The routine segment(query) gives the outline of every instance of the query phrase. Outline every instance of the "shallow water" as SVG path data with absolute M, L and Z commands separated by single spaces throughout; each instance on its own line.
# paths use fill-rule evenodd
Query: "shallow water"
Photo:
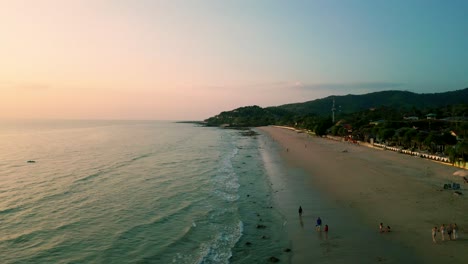
M 0 255 L 3 263 L 225 263 L 229 262 L 244 263 L 265 259 L 271 254 L 281 252 L 281 244 L 274 240 L 282 234 L 275 231 L 281 216 L 271 207 L 270 190 L 258 151 L 256 138 L 242 136 L 236 131 L 165 122 L 135 121 L 4 121 L 0 128 Z M 262 215 L 266 228 L 261 230 L 257 229 L 258 215 Z M 26 163 L 32 159 L 36 163 Z

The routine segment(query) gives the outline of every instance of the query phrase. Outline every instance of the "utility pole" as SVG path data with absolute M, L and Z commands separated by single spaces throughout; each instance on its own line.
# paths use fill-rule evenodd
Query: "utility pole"
M 335 122 L 335 109 L 336 111 L 335 104 L 335 99 L 333 99 L 332 114 L 332 119 L 333 125 Z

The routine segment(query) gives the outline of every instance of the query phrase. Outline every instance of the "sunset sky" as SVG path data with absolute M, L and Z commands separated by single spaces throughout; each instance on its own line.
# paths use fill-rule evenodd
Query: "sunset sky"
M 468 87 L 468 0 L 434 1 L 428 0 L 382 1 L 378 0 L 304 1 L 262 0 L 188 0 L 182 1 L 132 0 L 86 1 L 74 0 L 42 1 L 0 0 L 0 118 L 119 119 L 192 120 L 204 119 L 223 111 L 249 105 L 272 106 L 296 102 L 303 102 L 332 95 L 359 94 L 384 90 L 405 90 L 420 93 L 430 93 L 456 90 Z

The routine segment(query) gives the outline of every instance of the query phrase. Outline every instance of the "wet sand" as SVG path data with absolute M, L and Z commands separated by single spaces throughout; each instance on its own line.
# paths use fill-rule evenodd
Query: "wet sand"
M 398 263 L 402 261 L 428 263 L 439 263 L 449 261 L 453 263 L 466 263 L 468 259 L 468 198 L 468 184 L 464 184 L 461 178 L 452 175 L 458 168 L 420 158 L 383 150 L 320 138 L 282 128 L 272 127 L 258 128 L 276 142 L 280 156 L 288 165 L 288 169 L 271 181 L 286 220 L 285 224 L 293 247 L 292 263 L 310 263 L 315 260 L 321 260 L 328 263 L 349 262 L 350 258 L 355 263 Z M 459 227 L 459 239 L 455 241 L 441 241 L 441 234 L 437 234 L 438 244 L 433 244 L 431 237 L 431 229 L 434 225 L 456 223 Z M 320 215 L 326 223 L 330 223 L 330 231 L 326 239 L 324 233 L 314 232 L 315 218 Z M 457 197 L 452 190 L 443 190 L 443 183 L 460 182 L 463 195 Z M 392 228 L 392 233 L 379 234 L 378 228 L 380 221 Z M 305 209 L 301 220 L 298 215 L 297 211 L 299 204 Z M 319 253 L 311 248 L 320 247 Z M 341 260 L 340 255 L 347 255 Z

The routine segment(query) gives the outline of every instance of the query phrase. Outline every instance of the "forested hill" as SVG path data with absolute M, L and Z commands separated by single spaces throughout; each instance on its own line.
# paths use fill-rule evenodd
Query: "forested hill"
M 307 102 L 282 105 L 277 107 L 295 113 L 323 115 L 329 115 L 331 110 L 334 98 L 337 111 L 344 113 L 351 113 L 372 108 L 387 107 L 399 109 L 426 109 L 437 108 L 449 105 L 468 104 L 468 88 L 465 89 L 441 93 L 421 94 L 405 91 L 384 91 L 358 95 L 332 96 Z
M 324 98 L 305 102 L 262 108 L 258 106 L 251 106 L 241 107 L 230 111 L 226 111 L 205 120 L 206 124 L 210 126 L 215 126 L 226 124 L 233 126 L 261 126 L 275 124 L 283 124 L 290 123 L 299 117 L 308 116 L 313 116 L 320 118 L 330 116 L 334 99 L 337 114 L 342 115 L 350 114 L 371 109 L 385 108 L 406 115 L 412 115 L 415 113 L 424 113 L 437 112 L 439 108 L 450 106 L 462 105 L 461 109 L 465 109 L 468 104 L 468 88 L 460 90 L 440 93 L 423 94 L 419 94 L 406 91 L 384 91 L 358 95 L 331 96 Z M 452 113 L 452 115 L 457 114 L 466 114 L 465 113 Z

